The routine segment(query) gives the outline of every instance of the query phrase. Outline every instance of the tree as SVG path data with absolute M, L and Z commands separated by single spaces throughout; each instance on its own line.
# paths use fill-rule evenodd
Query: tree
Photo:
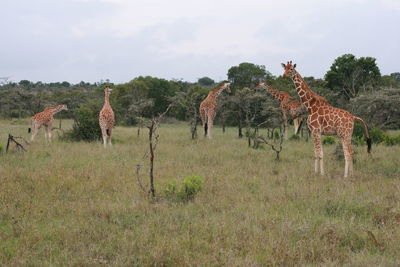
M 261 65 L 256 65 L 252 63 L 248 63 L 244 62 L 236 66 L 231 67 L 228 71 L 228 78 L 232 83 L 232 89 L 242 89 L 246 87 L 251 88 L 255 87 L 259 82 L 264 80 L 268 77 L 272 77 L 271 73 L 270 73 L 265 70 L 265 66 Z
M 394 78 L 396 81 L 400 82 L 400 72 L 394 72 L 396 73 L 391 73 L 390 76 Z
M 334 91 L 338 91 L 349 99 L 357 96 L 361 90 L 367 91 L 373 89 L 373 87 L 379 83 L 381 76 L 380 71 L 376 63 L 376 59 L 371 57 L 362 57 L 358 59 L 353 54 L 345 54 L 335 59 L 334 63 L 331 65 L 330 70 L 326 73 L 325 78 L 327 82 L 327 87 Z
M 367 94 L 362 94 L 355 98 L 351 99 L 352 109 L 352 113 L 365 119 L 369 126 L 375 126 L 380 128 L 393 129 L 398 129 L 400 126 L 400 90 L 396 89 L 383 89 Z
M 214 80 L 208 77 L 203 77 L 198 79 L 198 84 L 202 86 L 212 86 L 215 82 Z
M 197 136 L 197 124 L 200 118 L 199 115 L 199 107 L 202 100 L 207 96 L 208 92 L 206 88 L 197 85 L 184 92 L 178 92 L 175 96 L 171 98 L 171 102 L 176 103 L 176 107 L 182 111 L 177 114 L 182 113 L 185 115 L 184 118 L 185 120 L 189 119 L 190 123 L 190 128 L 192 139 L 195 139 Z
M 145 77 L 139 77 L 133 80 L 136 81 L 140 81 L 145 83 L 148 88 L 148 93 L 147 97 L 152 99 L 154 102 L 154 107 L 152 110 L 152 114 L 146 114 L 149 118 L 153 115 L 159 114 L 163 112 L 167 108 L 170 103 L 169 98 L 173 96 L 177 92 L 181 90 L 179 83 L 166 80 L 149 76 Z
M 231 67 L 228 71 L 228 78 L 232 83 L 231 88 L 235 93 L 232 98 L 233 108 L 238 125 L 238 134 L 240 138 L 243 136 L 242 132 L 242 128 L 244 123 L 246 111 L 243 109 L 246 105 L 245 94 L 239 92 L 245 88 L 254 88 L 259 82 L 264 80 L 268 77 L 269 78 L 273 76 L 265 70 L 265 66 L 261 65 L 256 65 L 252 63 L 245 63 L 240 64 L 236 66 Z
M 152 100 L 148 98 L 149 88 L 146 82 L 135 79 L 127 83 L 118 85 L 116 86 L 111 95 L 111 103 L 114 109 L 116 116 L 122 122 L 127 125 L 132 125 L 137 123 L 138 117 L 142 117 L 146 113 L 152 113 L 150 111 L 154 104 Z

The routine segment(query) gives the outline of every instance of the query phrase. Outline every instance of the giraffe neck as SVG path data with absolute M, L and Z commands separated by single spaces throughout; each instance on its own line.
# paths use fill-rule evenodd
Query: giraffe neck
M 110 105 L 109 99 L 110 95 L 107 91 L 105 94 L 104 103 L 104 105 Z
M 54 115 L 58 113 L 63 110 L 63 107 L 65 106 L 58 106 L 56 107 L 51 110 L 51 114 Z
M 214 99 L 217 100 L 217 98 L 222 92 L 225 88 L 221 86 L 221 87 L 214 90 L 210 92 L 210 96 Z
M 276 89 L 269 86 L 263 85 L 262 85 L 263 88 L 268 92 L 275 98 L 281 102 L 284 100 L 282 93 L 281 95 L 280 92 Z
M 222 91 L 226 88 L 222 87 L 220 88 L 219 88 L 215 90 L 214 91 L 215 97 L 218 97 L 222 92 Z
M 316 94 L 309 88 L 307 84 L 301 76 L 296 70 L 293 70 L 291 77 L 295 85 L 296 90 L 299 96 L 302 103 L 306 108 L 309 114 L 313 113 L 312 112 L 311 107 L 312 109 L 311 101 L 315 96 Z

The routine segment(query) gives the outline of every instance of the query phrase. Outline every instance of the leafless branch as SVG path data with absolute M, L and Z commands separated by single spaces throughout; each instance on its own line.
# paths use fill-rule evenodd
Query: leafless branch
M 19 137 L 13 136 L 10 134 L 9 133 L 6 149 L 6 153 L 8 152 L 10 143 L 13 142 L 17 145 L 16 146 L 17 150 L 21 150 L 25 152 L 27 151 L 23 145 L 19 142 L 15 140 L 17 139 L 21 139 L 26 143 L 24 144 L 29 145 L 29 142 L 24 139 L 23 137 Z
M 165 111 L 158 116 L 159 117 L 154 117 L 149 121 L 149 125 L 147 127 L 149 130 L 149 149 L 144 155 L 140 163 L 136 165 L 136 174 L 138 183 L 142 190 L 150 195 L 154 198 L 155 197 L 154 176 L 154 163 L 155 151 L 157 147 L 159 140 L 159 136 L 156 132 L 160 123 L 162 119 L 167 113 L 174 104 L 170 104 Z M 150 161 L 149 172 L 150 187 L 148 191 L 147 187 L 142 183 L 142 181 L 140 174 L 140 170 L 144 163 L 144 162 L 148 157 Z
M 256 141 L 257 139 L 257 142 L 261 143 L 261 142 L 266 144 L 268 145 L 275 151 L 276 155 L 276 160 L 280 160 L 279 154 L 282 150 L 283 136 L 283 134 L 281 134 L 280 137 L 280 141 L 278 146 L 276 148 L 275 145 L 270 143 L 262 136 L 257 136 Z

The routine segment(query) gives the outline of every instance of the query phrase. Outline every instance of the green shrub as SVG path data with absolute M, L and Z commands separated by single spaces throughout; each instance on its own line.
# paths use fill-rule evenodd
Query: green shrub
M 385 136 L 384 132 L 380 129 L 376 127 L 373 127 L 369 132 L 370 137 L 373 143 L 378 144 L 376 143 L 380 143 L 384 141 L 384 136 Z
M 167 198 L 175 198 L 177 196 L 178 188 L 176 180 L 173 180 L 169 182 L 164 189 L 164 193 Z
M 383 140 L 383 144 L 388 145 L 386 146 L 400 145 L 400 135 L 396 136 L 384 135 Z
M 354 124 L 353 135 L 355 137 L 356 137 L 360 138 L 365 136 L 365 130 L 363 125 L 360 121 L 356 120 Z
M 352 140 L 355 145 L 366 145 L 366 141 L 364 137 L 362 137 L 354 136 Z
M 300 140 L 300 136 L 298 134 L 294 134 L 290 136 L 289 140 L 294 141 L 296 141 Z
M 117 124 L 120 126 L 125 127 L 129 126 L 127 122 L 125 121 L 121 121 Z
M 203 180 L 201 177 L 195 175 L 191 175 L 184 178 L 181 189 L 179 192 L 180 197 L 186 201 L 191 200 L 194 198 L 196 194 L 202 190 Z
M 336 143 L 336 141 L 334 137 L 330 136 L 325 136 L 324 138 L 323 136 L 322 143 L 324 145 L 331 145 Z
M 362 144 L 366 143 L 361 140 L 365 140 L 365 130 L 363 126 L 363 124 L 358 121 L 356 121 L 354 125 L 353 135 L 354 139 L 355 140 L 361 144 Z M 383 142 L 383 139 L 385 135 L 383 131 L 379 128 L 378 127 L 374 127 L 370 129 L 369 130 L 369 135 L 373 143 L 375 144 Z
M 74 111 L 74 122 L 73 126 L 71 130 L 65 133 L 63 137 L 68 140 L 75 141 L 95 141 L 100 140 L 102 136 L 101 131 L 98 120 L 99 110 L 93 108 L 85 107 L 81 107 Z
M 3 151 L 3 146 L 4 145 L 0 144 L 0 153 L 4 152 Z
M 202 188 L 204 181 L 201 177 L 195 175 L 191 175 L 184 178 L 181 185 L 179 187 L 175 179 L 171 181 L 165 186 L 164 193 L 167 198 L 173 200 L 186 202 L 194 199 L 198 192 L 199 193 L 202 189 Z
M 281 135 L 279 130 L 275 130 L 277 131 L 274 131 L 274 139 L 280 139 L 280 137 Z

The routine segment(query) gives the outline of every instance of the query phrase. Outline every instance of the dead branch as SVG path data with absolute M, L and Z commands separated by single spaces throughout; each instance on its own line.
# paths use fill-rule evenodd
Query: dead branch
M 11 142 L 15 143 L 17 150 L 21 150 L 25 152 L 27 151 L 23 145 L 15 139 L 21 139 L 26 143 L 24 144 L 29 145 L 29 142 L 24 139 L 23 137 L 19 137 L 13 136 L 10 134 L 9 133 L 6 149 L 6 153 L 8 153 L 9 147 Z
M 275 145 L 270 143 L 262 136 L 257 136 L 256 140 L 257 140 L 258 143 L 264 143 L 268 145 L 275 151 L 276 155 L 276 160 L 278 160 L 279 162 L 280 158 L 279 155 L 282 150 L 283 136 L 283 135 L 281 132 L 280 138 L 279 147 L 275 147 Z
M 159 140 L 159 136 L 156 132 L 162 119 L 167 113 L 173 105 L 171 103 L 165 111 L 158 116 L 159 117 L 154 117 L 149 121 L 149 125 L 147 127 L 149 130 L 149 149 L 144 155 L 140 163 L 136 165 L 136 172 L 138 183 L 142 190 L 146 193 L 150 195 L 154 198 L 155 197 L 154 176 L 154 165 L 155 151 L 157 147 Z M 140 174 L 140 170 L 144 164 L 144 162 L 148 157 L 150 161 L 149 172 L 149 190 L 143 183 Z

